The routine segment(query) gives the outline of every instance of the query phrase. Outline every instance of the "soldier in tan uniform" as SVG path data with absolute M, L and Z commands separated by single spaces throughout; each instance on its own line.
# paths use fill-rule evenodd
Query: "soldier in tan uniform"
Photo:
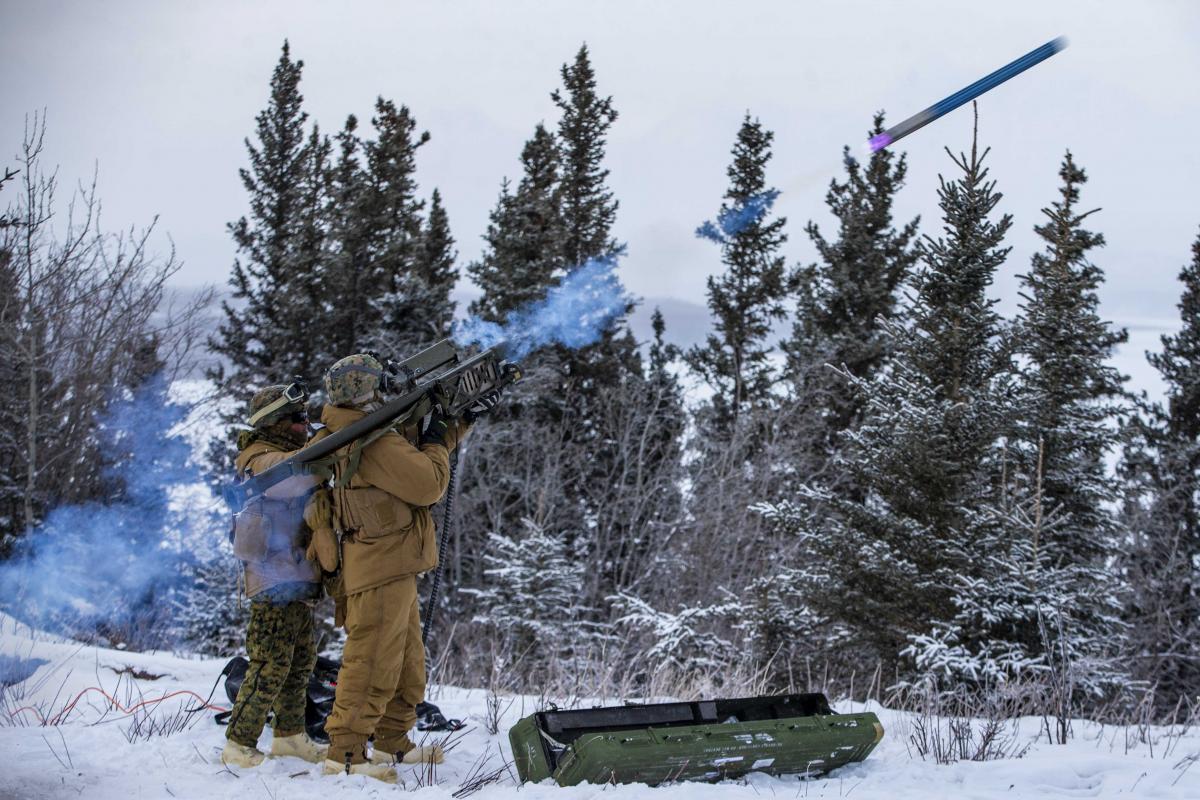
M 417 747 L 408 736 L 416 721 L 415 708 L 424 698 L 426 680 L 416 576 L 437 566 L 437 539 L 430 507 L 440 500 L 449 484 L 449 455 L 465 433 L 467 424 L 434 413 L 427 428 L 414 445 L 399 429 L 389 430 L 352 453 L 353 444 L 339 452 L 332 495 L 334 523 L 341 535 L 341 568 L 347 636 L 333 710 L 324 727 L 331 738 L 324 773 L 366 774 L 392 783 L 398 779 L 393 764 L 441 763 L 443 756 L 440 746 Z M 337 432 L 379 407 L 383 365 L 371 355 L 359 354 L 337 361 L 324 377 L 329 401 L 320 418 L 330 433 Z M 367 742 L 374 735 L 374 750 L 368 755 Z
M 309 534 L 304 521 L 304 508 L 312 489 L 311 480 L 284 481 L 241 511 L 236 518 L 233 541 L 235 554 L 243 561 L 246 592 L 252 606 L 246 640 L 249 666 L 230 715 L 222 759 L 226 763 L 248 768 L 261 763 L 265 756 L 256 745 L 270 712 L 274 713 L 271 756 L 296 756 L 319 764 L 325 757 L 325 750 L 308 736 L 304 727 L 307 685 L 317 656 L 313 636 L 313 607 L 321 592 L 321 573 L 317 565 L 306 557 Z M 240 479 L 262 472 L 293 454 L 309 439 L 304 390 L 295 384 L 270 386 L 257 393 L 251 402 L 250 430 L 240 433 L 235 464 Z

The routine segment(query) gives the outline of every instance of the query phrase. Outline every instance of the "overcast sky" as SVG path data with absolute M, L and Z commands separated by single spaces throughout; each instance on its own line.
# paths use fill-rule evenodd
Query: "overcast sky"
M 475 258 L 502 176 L 519 176 L 518 153 L 538 121 L 556 119 L 548 93 L 559 84 L 558 67 L 588 42 L 601 91 L 612 95 L 621 117 L 612 129 L 608 152 L 612 186 L 621 204 L 616 233 L 630 248 L 620 272 L 630 291 L 668 309 L 668 327 L 694 327 L 687 305 L 704 303 L 705 277 L 721 268 L 715 246 L 694 238 L 693 229 L 719 207 L 732 140 L 747 109 L 777 134 L 768 179 L 783 192 L 775 210 L 789 218 L 788 260 L 809 261 L 814 253 L 802 229 L 809 218 L 828 226 L 823 188 L 839 170 L 842 144 L 860 145 L 876 108 L 896 122 L 1060 34 L 1069 37 L 1070 48 L 985 96 L 980 103 L 981 142 L 993 148 L 988 162 L 1014 222 L 1012 254 L 994 289 L 1007 314 L 1018 304 L 1016 276 L 1027 268 L 1040 208 L 1056 198 L 1057 168 L 1067 147 L 1090 175 L 1082 202 L 1104 208 L 1091 219 L 1109 242 L 1094 258 L 1109 276 L 1102 297 L 1104 315 L 1131 329 L 1132 340 L 1117 362 L 1140 386 L 1155 389 L 1139 353 L 1177 325 L 1178 273 L 1200 228 L 1200 159 L 1194 144 L 1200 125 L 1200 2 L 937 2 L 930 0 L 855 2 L 382 2 L 0 2 L 0 139 L 8 155 L 18 150 L 26 113 L 46 107 L 49 115 L 48 156 L 66 180 L 89 175 L 97 162 L 108 227 L 147 223 L 156 213 L 185 263 L 180 284 L 224 283 L 234 255 L 224 224 L 244 213 L 246 199 L 237 174 L 284 37 L 305 64 L 302 90 L 309 115 L 332 134 L 350 112 L 367 119 L 377 94 L 408 105 L 433 140 L 420 151 L 418 176 L 423 192 L 441 188 L 464 263 Z M 924 232 L 937 232 L 937 174 L 954 170 L 941 147 L 969 147 L 969 106 L 930 125 L 902 142 L 910 161 L 909 183 L 899 197 L 899 218 L 922 215 Z

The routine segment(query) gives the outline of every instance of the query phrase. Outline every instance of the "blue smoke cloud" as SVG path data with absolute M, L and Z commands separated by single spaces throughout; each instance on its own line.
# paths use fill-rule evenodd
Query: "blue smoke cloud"
M 95 423 L 106 462 L 102 476 L 112 491 L 108 499 L 58 506 L 48 513 L 40 526 L 22 539 L 12 558 L 0 565 L 0 599 L 14 615 L 36 626 L 65 633 L 105 630 L 129 630 L 140 619 L 161 619 L 167 612 L 169 595 L 181 585 L 181 564 L 190 557 L 187 539 L 202 516 L 173 508 L 172 496 L 182 487 L 203 481 L 199 467 L 191 462 L 192 448 L 175 430 L 190 408 L 168 401 L 165 380 L 153 379 L 129 397 L 113 401 Z
M 518 359 L 541 347 L 557 343 L 573 349 L 595 343 L 616 318 L 625 312 L 630 299 L 615 272 L 620 253 L 591 259 L 564 277 L 558 285 L 550 289 L 546 297 L 510 313 L 502 325 L 474 317 L 455 324 L 452 335 L 460 345 L 477 344 L 485 348 L 507 341 L 507 358 Z
M 41 525 L 22 539 L 12 558 L 0 564 L 0 607 L 36 627 L 72 635 L 93 632 L 118 635 L 139 630 L 142 638 L 130 642 L 139 647 L 173 645 L 181 602 L 185 604 L 195 583 L 196 566 L 226 545 L 220 539 L 223 509 L 207 493 L 202 467 L 193 460 L 194 447 L 178 431 L 192 408 L 169 400 L 165 382 L 156 379 L 129 397 L 116 399 L 96 421 L 96 432 L 105 454 L 104 479 L 111 488 L 110 497 L 80 504 L 63 504 L 48 512 Z M 473 318 L 455 326 L 454 337 L 460 344 L 477 343 L 486 347 L 506 340 L 509 357 L 518 358 L 553 342 L 575 349 L 595 342 L 626 309 L 630 299 L 615 272 L 619 254 L 590 260 L 570 273 L 541 300 L 511 313 L 502 325 Z
M 720 211 L 716 222 L 706 221 L 695 230 L 697 237 L 707 239 L 721 245 L 728 245 L 734 237 L 763 217 L 771 208 L 780 194 L 778 190 L 772 189 L 752 196 L 739 205 Z

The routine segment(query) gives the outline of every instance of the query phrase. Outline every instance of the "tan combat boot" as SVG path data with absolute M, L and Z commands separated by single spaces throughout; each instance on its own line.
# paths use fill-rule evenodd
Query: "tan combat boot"
M 385 751 L 375 750 L 370 754 L 370 760 L 377 764 L 392 764 L 401 763 L 407 765 L 430 764 L 440 764 L 444 762 L 444 751 L 441 745 L 433 745 L 415 746 L 406 752 L 393 754 Z
M 221 760 L 223 764 L 245 768 L 257 766 L 263 762 L 265 755 L 255 747 L 248 747 L 228 739 L 221 754 Z
M 297 757 L 312 763 L 322 763 L 326 756 L 326 748 L 313 740 L 303 731 L 294 735 L 283 737 L 277 737 L 273 739 L 270 753 L 271 757 Z
M 444 762 L 444 753 L 442 745 L 417 746 L 403 754 L 401 760 L 403 764 L 412 765 L 426 763 L 440 764 Z
M 360 775 L 365 775 L 387 783 L 399 783 L 399 776 L 395 769 L 390 766 L 378 763 L 368 762 L 348 765 L 331 759 L 325 759 L 323 769 L 323 775 L 337 775 L 341 774 Z

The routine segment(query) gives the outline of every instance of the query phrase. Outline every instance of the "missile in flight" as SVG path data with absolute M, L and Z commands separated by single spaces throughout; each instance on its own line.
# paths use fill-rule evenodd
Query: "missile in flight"
M 867 143 L 871 153 L 877 152 L 964 104 L 972 100 L 1066 48 L 1067 42 L 1065 37 L 1060 36 L 1043 45 L 918 113 L 874 136 Z

